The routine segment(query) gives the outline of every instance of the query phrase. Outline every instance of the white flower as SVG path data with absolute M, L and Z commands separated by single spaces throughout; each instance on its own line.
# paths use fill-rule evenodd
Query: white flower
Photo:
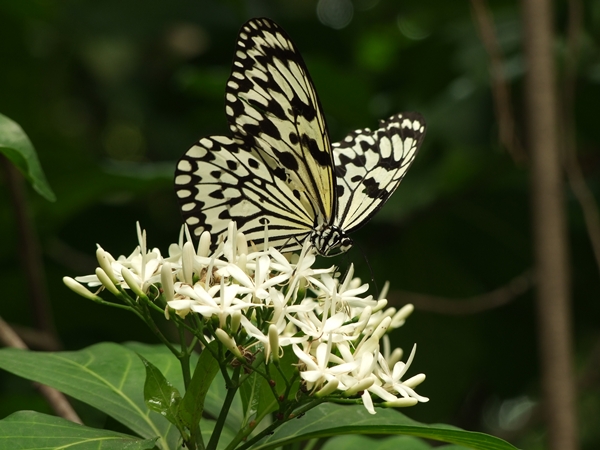
M 149 288 L 160 281 L 160 268 L 163 261 L 160 251 L 156 248 L 148 252 L 146 246 L 146 232 L 140 228 L 139 223 L 137 223 L 138 246 L 134 250 L 128 257 L 122 255 L 116 260 L 107 252 L 105 252 L 98 244 L 99 253 L 105 257 L 107 261 L 109 269 L 104 269 L 110 279 L 115 281 L 126 289 L 130 288 L 123 278 L 122 273 L 123 268 L 127 268 L 131 272 L 132 278 L 137 284 L 143 292 L 148 292 Z M 79 282 L 88 284 L 91 287 L 98 286 L 102 284 L 96 275 L 88 275 L 74 278 Z
M 354 361 L 353 362 L 340 364 L 329 367 L 329 362 L 331 354 L 331 341 L 328 343 L 322 343 L 318 345 L 314 356 L 302 350 L 295 344 L 292 345 L 293 351 L 300 360 L 306 366 L 306 370 L 301 369 L 300 374 L 301 378 L 307 382 L 308 389 L 318 388 L 322 387 L 325 383 L 331 381 L 337 377 L 355 369 L 358 363 Z
M 429 399 L 416 393 L 413 388 L 425 379 L 424 375 L 420 374 L 405 381 L 401 380 L 407 371 L 413 361 L 416 350 L 416 344 L 415 344 L 406 363 L 400 361 L 395 363 L 391 372 L 385 357 L 379 353 L 379 366 L 378 375 L 383 383 L 382 388 L 389 392 L 395 392 L 406 398 L 413 398 L 420 402 L 427 402 Z
M 180 283 L 175 288 L 175 292 L 182 298 L 168 303 L 173 309 L 189 309 L 200 314 L 205 317 L 210 317 L 215 314 L 219 319 L 221 328 L 225 327 L 226 318 L 231 315 L 240 310 L 247 309 L 253 305 L 244 299 L 237 298 L 239 287 L 238 285 L 225 285 L 223 281 L 220 286 L 212 286 L 207 292 L 199 282 L 192 286 Z M 217 292 L 221 295 L 216 296 Z
M 238 364 L 244 364 L 249 353 L 264 352 L 263 364 L 275 363 L 291 346 L 296 357 L 299 374 L 311 395 L 320 397 L 331 396 L 354 397 L 360 395 L 366 409 L 374 415 L 376 406 L 393 407 L 407 406 L 428 400 L 414 390 L 426 377 L 421 374 L 402 380 L 414 358 L 414 348 L 405 364 L 401 361 L 402 350 L 390 350 L 388 334 L 390 330 L 400 327 L 413 310 L 412 304 L 398 310 L 386 307 L 387 282 L 378 300 L 367 294 L 368 286 L 355 277 L 352 264 L 342 281 L 336 267 L 315 268 L 316 254 L 309 241 L 305 242 L 299 255 L 285 256 L 265 242 L 265 250 L 258 251 L 231 222 L 223 239 L 219 241 L 216 249 L 209 233 L 204 231 L 196 247 L 187 228 L 182 229 L 177 243 L 170 246 L 167 258 L 163 258 L 158 249 L 147 250 L 146 233 L 137 225 L 138 245 L 129 257 L 120 256 L 116 260 L 99 246 L 97 252 L 99 267 L 94 275 L 76 278 L 91 287 L 104 285 L 109 293 L 121 298 L 124 294 L 121 288 L 130 288 L 134 300 L 141 298 L 157 302 L 152 306 L 164 305 L 166 319 L 173 310 L 191 331 L 201 321 L 197 336 L 204 342 L 216 340 L 234 354 Z M 100 299 L 67 277 L 65 284 L 87 298 Z M 140 303 L 124 299 L 134 309 Z M 265 239 L 269 233 L 265 224 Z

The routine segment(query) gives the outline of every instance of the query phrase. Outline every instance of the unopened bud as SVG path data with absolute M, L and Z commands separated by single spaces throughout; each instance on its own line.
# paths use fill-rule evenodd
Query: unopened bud
M 127 284 L 133 293 L 134 292 L 137 296 L 144 297 L 145 295 L 134 276 L 132 272 L 128 268 L 122 267 L 121 274 L 124 280 Z
M 355 395 L 360 392 L 365 390 L 372 386 L 376 378 L 370 376 L 361 380 L 355 384 L 345 391 L 343 393 L 344 396 L 350 397 Z
M 316 397 L 323 397 L 332 394 L 337 388 L 339 384 L 339 381 L 335 378 L 330 381 L 322 388 L 318 391 L 315 394 Z
M 97 267 L 95 273 L 99 280 L 106 289 L 113 295 L 118 296 L 120 293 L 113 282 L 102 268 Z
M 91 292 L 85 287 L 72 278 L 70 277 L 63 277 L 63 281 L 66 286 L 74 292 L 79 295 L 85 298 L 96 301 L 101 299 Z
M 230 351 L 236 356 L 241 358 L 242 356 L 241 352 L 237 347 L 237 345 L 233 337 L 229 336 L 224 330 L 219 328 L 215 331 L 215 335 L 220 342 Z

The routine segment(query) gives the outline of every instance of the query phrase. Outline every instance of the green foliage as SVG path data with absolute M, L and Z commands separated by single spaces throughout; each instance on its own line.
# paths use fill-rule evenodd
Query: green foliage
M 274 434 L 268 437 L 252 448 L 258 450 L 273 449 L 289 443 L 315 438 L 343 434 L 399 434 L 415 436 L 462 445 L 467 448 L 472 448 L 489 450 L 514 449 L 516 448 L 495 437 L 478 433 L 468 432 L 446 425 L 425 425 L 414 421 L 394 410 L 381 410 L 375 415 L 370 415 L 361 405 L 345 406 L 330 404 L 322 404 L 297 420 L 292 420 L 276 430 Z
M 183 423 L 193 424 L 199 418 L 198 411 L 183 408 L 179 389 L 181 382 L 176 358 L 163 346 L 152 346 L 132 343 L 125 346 L 110 344 L 98 344 L 76 352 L 31 352 L 8 348 L 0 349 L 0 367 L 19 376 L 51 386 L 112 416 L 145 440 L 141 440 L 119 433 L 98 430 L 34 412 L 15 413 L 0 422 L 0 449 L 25 448 L 39 448 L 42 442 L 54 448 L 66 445 L 84 449 L 108 448 L 113 449 L 148 449 L 156 445 L 164 450 L 178 447 L 177 431 L 172 426 L 183 429 Z M 281 425 L 273 434 L 252 445 L 252 449 L 269 449 L 300 441 L 339 434 L 396 434 L 409 435 L 464 445 L 468 448 L 487 450 L 507 450 L 515 448 L 497 438 L 444 425 L 423 425 L 393 410 L 380 410 L 377 415 L 369 415 L 362 405 L 347 406 L 323 404 Z M 206 383 L 216 375 L 211 358 L 204 351 L 198 359 L 196 381 L 199 385 L 191 388 L 192 394 L 202 402 L 202 396 L 207 394 Z M 227 424 L 217 449 L 225 448 L 239 429 L 227 428 Z M 243 403 L 261 405 L 261 395 L 273 396 L 271 392 L 257 390 L 251 395 L 257 399 Z M 209 426 L 202 429 L 207 442 L 214 427 L 211 421 L 204 419 Z M 224 396 L 217 399 L 222 405 L 225 400 Z M 260 408 L 256 408 L 257 414 L 264 415 Z
M 56 197 L 48 184 L 34 148 L 29 139 L 19 125 L 4 115 L 0 114 L 0 153 L 4 154 L 19 170 L 39 194 L 50 201 L 55 201 Z
M 209 350 L 205 350 L 199 357 L 192 378 L 181 403 L 180 411 L 181 419 L 189 429 L 190 428 L 197 426 L 202 416 L 204 410 L 205 400 L 215 377 L 219 371 L 219 366 L 217 361 Z M 216 342 L 208 346 L 212 349 L 216 348 Z
M 146 370 L 146 375 L 144 385 L 144 399 L 147 406 L 150 410 L 157 412 L 167 419 L 171 423 L 176 426 L 180 433 L 184 434 L 184 426 L 183 421 L 180 416 L 180 407 L 182 398 L 179 392 L 164 376 L 157 367 L 153 365 L 147 360 L 140 355 L 138 355 L 142 361 Z
M 13 450 L 18 448 L 23 450 L 64 448 L 66 447 L 79 450 L 147 450 L 155 448 L 156 439 L 142 439 L 119 433 L 82 426 L 61 418 L 46 415 L 31 411 L 24 411 L 15 413 L 0 421 L 0 450 Z

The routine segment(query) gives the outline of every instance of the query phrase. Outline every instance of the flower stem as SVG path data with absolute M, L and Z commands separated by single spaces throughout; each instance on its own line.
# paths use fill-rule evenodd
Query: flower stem
M 238 383 L 240 371 L 241 367 L 237 367 L 234 371 L 232 378 L 232 383 L 227 383 L 227 394 L 211 436 L 210 440 L 206 448 L 208 450 L 216 450 L 223 427 L 236 393 L 239 386 Z
M 282 420 L 277 420 L 275 421 L 258 434 L 236 449 L 239 450 L 243 450 L 250 447 L 260 440 L 264 437 L 270 434 L 277 428 L 293 418 L 295 418 L 313 408 L 317 406 L 325 400 L 323 399 L 316 399 L 295 411 L 293 417 L 289 414 Z M 228 446 L 225 450 L 233 450 L 243 437 L 244 436 L 237 437 Z

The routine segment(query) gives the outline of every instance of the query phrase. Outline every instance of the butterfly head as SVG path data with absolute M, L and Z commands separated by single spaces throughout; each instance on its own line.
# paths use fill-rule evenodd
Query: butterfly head
M 339 227 L 330 225 L 324 225 L 314 229 L 310 236 L 311 242 L 318 254 L 322 256 L 332 257 L 347 252 L 352 247 L 353 243 L 352 239 L 345 234 Z

